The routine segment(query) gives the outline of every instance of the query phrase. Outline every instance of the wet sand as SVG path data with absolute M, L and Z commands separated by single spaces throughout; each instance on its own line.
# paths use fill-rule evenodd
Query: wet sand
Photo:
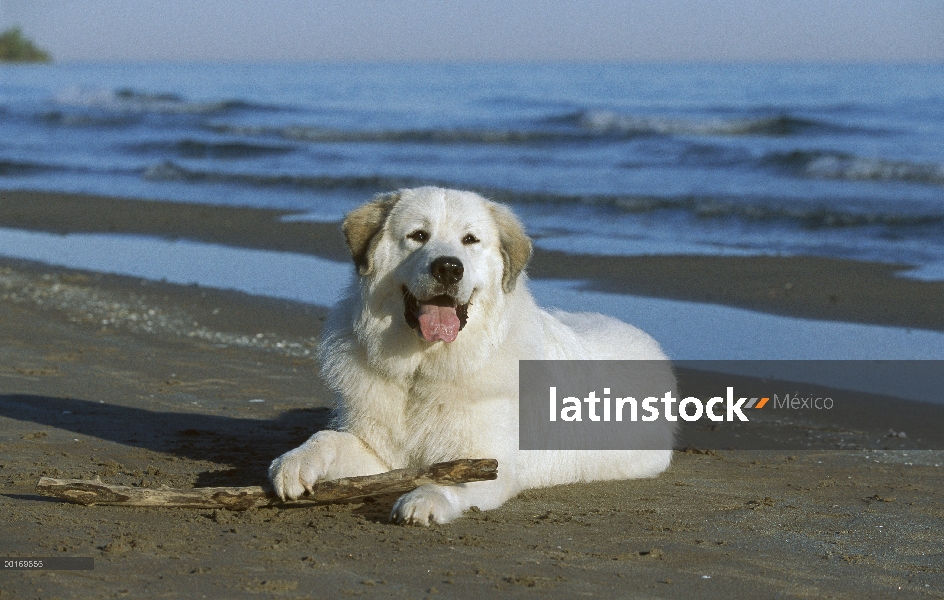
M 812 257 L 706 257 L 700 256 L 604 257 L 564 253 L 537 249 L 528 271 L 532 278 L 585 279 L 591 289 L 636 295 L 722 304 L 788 316 L 899 326 L 944 331 L 944 282 L 919 281 L 896 276 L 910 266 Z M 341 261 L 350 260 L 337 223 L 281 222 L 292 211 L 210 206 L 192 204 L 28 192 L 0 192 L 0 226 L 58 233 L 126 233 L 211 242 L 249 248 L 298 252 Z
M 262 484 L 268 462 L 326 424 L 331 398 L 311 357 L 325 311 L 321 308 L 218 291 L 0 260 L 0 504 L 4 517 L 0 556 L 93 556 L 95 571 L 0 572 L 0 597 L 333 597 L 354 596 L 476 598 L 495 594 L 542 597 L 863 597 L 944 597 L 944 488 L 944 452 L 920 450 L 917 438 L 888 438 L 889 450 L 834 450 L 828 440 L 803 451 L 678 450 L 670 471 L 655 479 L 574 485 L 526 492 L 497 511 L 474 513 L 449 525 L 406 529 L 386 522 L 393 499 L 329 507 L 227 511 L 82 507 L 38 497 L 33 489 L 40 476 L 91 478 L 143 487 Z M 594 285 L 670 298 L 705 299 L 780 313 L 813 316 L 826 309 L 800 293 L 804 282 L 835 279 L 835 272 L 806 272 L 830 265 L 882 281 L 885 296 L 857 295 L 858 313 L 837 300 L 833 319 L 944 328 L 932 311 L 915 313 L 914 293 L 941 300 L 941 284 L 900 280 L 885 265 L 791 259 L 743 259 L 741 288 L 728 297 L 710 285 L 714 277 L 684 279 L 689 287 L 708 286 L 685 296 L 661 269 L 672 262 L 734 282 L 727 259 L 630 259 L 639 273 L 618 270 L 611 259 L 599 259 Z M 55 196 L 2 194 L 0 226 L 50 231 L 121 231 L 290 250 L 340 258 L 345 254 L 335 225 L 276 222 L 281 213 L 193 206 L 162 208 L 155 203 Z M 820 425 L 796 421 L 769 424 L 768 434 L 787 438 Z M 883 436 L 890 426 L 878 417 L 854 425 L 862 436 Z M 555 275 L 559 262 L 539 251 L 532 276 Z M 787 276 L 794 296 L 771 294 L 763 286 Z M 99 202 L 99 213 L 86 214 L 84 202 Z

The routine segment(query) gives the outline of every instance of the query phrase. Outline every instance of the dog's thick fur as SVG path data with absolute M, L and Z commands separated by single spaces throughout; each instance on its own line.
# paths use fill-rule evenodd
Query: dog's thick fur
M 425 485 L 399 498 L 390 517 L 398 523 L 446 523 L 474 505 L 483 511 L 496 508 L 523 489 L 576 482 L 654 476 L 669 466 L 671 450 L 619 451 L 518 451 L 518 360 L 527 359 L 666 359 L 656 342 L 641 330 L 601 314 L 548 313 L 538 307 L 530 294 L 523 271 L 531 255 L 531 243 L 517 218 L 506 208 L 470 192 L 421 187 L 380 196 L 346 216 L 343 229 L 357 269 L 357 277 L 326 322 L 319 354 L 325 379 L 339 394 L 334 430 L 319 431 L 300 447 L 274 460 L 268 473 L 281 498 L 298 498 L 316 481 L 364 475 L 459 458 L 498 458 L 498 480 L 450 486 Z M 432 297 L 445 298 L 460 308 L 445 309 L 452 324 L 457 322 L 451 311 L 467 310 L 467 319 L 453 341 L 409 318 L 409 297 L 420 303 Z M 444 255 L 460 260 L 463 268 L 458 281 L 439 281 L 431 272 L 431 262 Z

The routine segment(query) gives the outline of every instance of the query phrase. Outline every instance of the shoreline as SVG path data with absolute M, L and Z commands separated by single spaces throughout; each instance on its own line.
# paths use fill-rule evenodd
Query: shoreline
M 717 304 L 785 316 L 944 331 L 944 311 L 939 308 L 944 294 L 944 282 L 912 280 L 895 275 L 910 266 L 815 257 L 619 256 L 593 256 L 536 249 L 528 272 L 531 279 L 574 279 L 577 273 L 591 290 L 659 298 Z M 237 207 L 23 191 L 0 192 L 0 227 L 59 233 L 103 233 L 141 235 L 199 241 L 248 248 L 301 253 L 344 262 L 350 259 L 337 223 L 280 220 L 299 211 Z

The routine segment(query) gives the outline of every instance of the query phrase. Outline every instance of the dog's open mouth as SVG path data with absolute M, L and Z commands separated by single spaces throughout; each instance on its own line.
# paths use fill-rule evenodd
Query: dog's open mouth
M 404 314 L 407 324 L 411 327 L 418 330 L 423 339 L 430 343 L 440 340 L 447 342 L 453 342 L 467 323 L 469 302 L 461 305 L 456 298 L 445 294 L 435 296 L 426 300 L 418 300 L 404 285 L 403 290 L 405 310 Z

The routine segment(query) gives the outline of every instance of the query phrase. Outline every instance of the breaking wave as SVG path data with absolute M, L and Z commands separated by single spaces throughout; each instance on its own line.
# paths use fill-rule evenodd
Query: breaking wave
M 588 140 L 595 137 L 586 133 L 529 129 L 491 130 L 457 129 L 366 130 L 343 130 L 306 126 L 292 126 L 277 128 L 220 124 L 207 125 L 211 131 L 222 134 L 249 136 L 270 136 L 295 141 L 323 143 L 400 143 L 451 144 L 479 144 L 512 145 Z
M 785 136 L 838 131 L 841 127 L 821 122 L 782 115 L 769 117 L 690 120 L 668 117 L 645 117 L 626 115 L 608 111 L 581 111 L 528 123 L 522 123 L 521 127 L 505 129 L 483 129 L 465 128 L 443 129 L 365 130 L 345 130 L 311 126 L 272 127 L 218 123 L 206 125 L 208 129 L 217 133 L 230 135 L 279 137 L 286 140 L 326 143 L 399 143 L 512 145 L 631 139 L 636 137 L 657 135 L 664 136 Z
M 148 113 L 208 115 L 228 113 L 247 110 L 262 110 L 266 111 L 283 110 L 279 107 L 252 103 L 240 99 L 212 101 L 198 101 L 188 100 L 179 95 L 170 93 L 150 93 L 127 88 L 116 90 L 89 90 L 72 88 L 59 93 L 55 99 L 57 104 L 67 107 L 105 110 L 122 113 Z
M 692 119 L 658 116 L 642 116 L 628 115 L 606 110 L 584 110 L 553 118 L 553 122 L 576 126 L 601 135 L 619 135 L 630 136 L 653 135 L 736 136 L 786 136 L 816 133 L 835 133 L 844 129 L 840 126 L 813 120 L 794 117 L 785 114 L 771 116 L 723 118 Z
M 794 151 L 789 153 L 773 154 L 766 160 L 770 163 L 804 177 L 853 181 L 899 182 L 933 185 L 944 185 L 944 164 L 920 163 L 857 156 L 845 153 L 820 151 Z

